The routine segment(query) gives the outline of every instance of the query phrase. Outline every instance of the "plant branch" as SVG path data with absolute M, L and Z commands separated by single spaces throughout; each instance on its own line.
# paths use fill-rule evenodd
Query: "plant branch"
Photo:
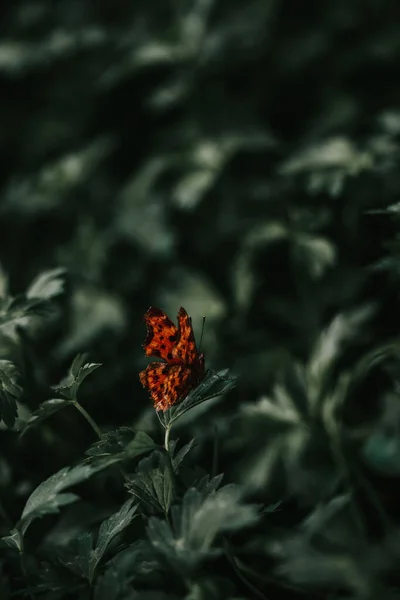
M 164 447 L 167 452 L 168 454 L 169 452 L 169 439 L 171 428 L 172 427 L 168 424 L 165 428 L 165 434 Z
M 102 433 L 100 429 L 96 423 L 87 411 L 83 408 L 79 402 L 75 399 L 76 400 L 72 400 L 72 403 L 78 410 L 83 416 L 89 424 L 98 437 L 101 438 Z

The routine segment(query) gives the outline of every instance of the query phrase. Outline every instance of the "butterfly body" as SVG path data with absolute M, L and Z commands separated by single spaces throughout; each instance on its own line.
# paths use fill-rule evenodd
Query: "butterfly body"
M 178 315 L 178 327 L 171 321 L 164 311 L 154 307 L 150 307 L 143 317 L 147 328 L 147 334 L 143 346 L 146 356 L 160 358 L 164 362 L 152 362 L 139 375 L 141 383 L 149 392 L 156 410 L 166 410 L 186 397 L 188 393 L 200 383 L 205 375 L 205 369 L 204 354 L 197 351 L 191 320 L 184 308 L 180 308 Z

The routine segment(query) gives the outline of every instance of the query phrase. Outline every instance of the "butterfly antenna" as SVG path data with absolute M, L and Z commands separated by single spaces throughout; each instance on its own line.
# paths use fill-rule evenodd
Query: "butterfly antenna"
M 199 345 L 199 352 L 202 344 L 202 342 L 203 336 L 205 324 L 206 317 L 204 315 L 202 318 L 202 324 L 201 335 Z

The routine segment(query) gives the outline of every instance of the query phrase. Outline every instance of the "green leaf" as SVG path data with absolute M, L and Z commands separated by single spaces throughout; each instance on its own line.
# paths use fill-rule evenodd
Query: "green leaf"
M 347 313 L 339 314 L 333 319 L 329 325 L 319 336 L 315 343 L 307 368 L 306 377 L 309 399 L 309 405 L 311 412 L 317 407 L 322 397 L 327 380 L 336 361 L 345 346 L 356 339 L 360 332 L 364 330 L 366 321 L 371 318 L 374 308 L 370 303 Z
M 98 537 L 96 548 L 91 553 L 89 563 L 89 581 L 92 582 L 97 567 L 112 540 L 128 526 L 131 522 L 137 509 L 137 505 L 133 506 L 133 498 L 129 498 L 117 512 L 103 522 L 100 527 Z
M 22 435 L 29 429 L 33 426 L 37 425 L 49 417 L 70 404 L 70 401 L 64 399 L 57 398 L 44 401 L 38 408 L 29 418 L 23 426 L 22 428 L 21 435 Z
M 16 401 L 20 396 L 22 392 L 22 388 L 19 384 L 19 372 L 16 366 L 10 360 L 0 360 L 0 418 L 10 430 L 13 427 L 18 414 L 17 404 Z
M 73 380 L 75 380 L 76 379 L 78 375 L 80 370 L 86 363 L 88 357 L 88 353 L 81 353 L 76 355 L 73 361 L 69 370 L 69 374 L 70 374 Z
M 3 544 L 10 548 L 17 549 L 20 553 L 22 549 L 21 539 L 21 535 L 20 533 L 17 529 L 13 529 L 10 533 L 10 535 L 2 537 L 1 540 Z
M 64 292 L 65 278 L 66 269 L 62 267 L 60 268 L 56 268 L 42 273 L 36 277 L 29 287 L 26 293 L 26 298 L 31 299 L 38 299 L 47 301 L 50 300 Z
M 74 574 L 89 580 L 89 567 L 91 554 L 93 550 L 93 533 L 85 532 L 72 539 L 68 545 L 60 550 L 58 558 L 61 564 Z
M 191 487 L 195 487 L 198 491 L 202 492 L 203 496 L 207 496 L 216 491 L 219 487 L 221 483 L 223 478 L 223 474 L 216 475 L 210 479 L 209 473 L 194 481 Z
M 224 394 L 236 386 L 237 378 L 233 377 L 228 378 L 228 368 L 218 372 L 209 371 L 201 383 L 193 390 L 186 397 L 183 401 L 164 412 L 159 412 L 159 418 L 164 427 L 171 424 L 189 410 L 208 400 Z
M 113 458 L 116 462 L 124 460 L 128 460 L 145 453 L 149 452 L 158 448 L 152 438 L 142 431 L 135 431 L 128 427 L 121 427 L 121 428 L 103 433 L 99 441 L 95 442 L 86 452 L 91 460 Z
M 175 449 L 176 445 L 174 445 L 172 450 L 170 443 L 170 450 L 172 458 L 172 464 L 175 472 L 179 471 L 179 467 L 182 463 L 187 454 L 189 453 L 195 444 L 195 439 L 192 439 L 189 443 L 185 445 L 175 454 Z
M 25 294 L 20 294 L 14 297 L 3 295 L 0 302 L 0 326 L 12 323 L 15 325 L 19 323 L 22 325 L 26 323 L 26 317 L 32 315 L 45 314 L 50 305 L 50 301 L 64 291 L 64 280 L 65 270 L 62 268 L 58 268 L 43 273 L 35 279 Z
M 53 388 L 56 392 L 68 400 L 72 400 L 76 399 L 78 390 L 84 379 L 100 366 L 101 366 L 101 363 L 86 363 L 87 354 L 80 354 L 75 357 L 67 375 L 58 385 Z
M 158 578 L 156 574 L 162 570 L 152 547 L 147 541 L 141 540 L 126 547 L 119 552 L 110 560 L 106 564 L 104 572 L 105 579 L 97 578 L 99 597 L 108 600 L 115 597 L 112 593 L 109 598 L 105 593 L 105 590 L 110 588 L 111 582 L 115 582 L 117 574 L 118 580 L 117 589 L 120 589 L 121 594 L 129 591 L 128 598 L 122 596 L 121 600 L 127 600 L 131 597 L 132 591 L 131 583 L 134 578 L 138 576 L 140 578 L 147 577 L 150 573 L 153 581 Z M 104 589 L 100 596 L 100 579 L 103 583 Z M 120 600 L 119 596 L 116 597 Z
M 255 524 L 259 517 L 255 506 L 242 504 L 240 489 L 232 484 L 224 486 L 217 491 L 209 493 L 192 488 L 188 490 L 183 498 L 181 506 L 173 506 L 171 510 L 172 520 L 172 526 L 156 517 L 150 517 L 147 530 L 149 538 L 154 547 L 164 556 L 165 560 L 183 573 L 194 568 L 204 559 L 220 551 L 212 547 L 217 535 L 222 532 L 234 531 Z
M 45 515 L 59 512 L 60 507 L 67 505 L 77 500 L 78 496 L 72 493 L 62 493 L 65 489 L 86 480 L 98 470 L 90 465 L 80 465 L 71 468 L 66 467 L 51 476 L 37 487 L 28 498 L 20 520 L 17 527 L 24 536 L 32 521 Z
M 174 493 L 170 461 L 168 456 L 161 452 L 155 451 L 151 456 L 142 460 L 139 464 L 135 473 L 126 485 L 129 491 L 141 501 L 144 505 L 153 508 L 155 511 L 167 514 L 171 505 Z

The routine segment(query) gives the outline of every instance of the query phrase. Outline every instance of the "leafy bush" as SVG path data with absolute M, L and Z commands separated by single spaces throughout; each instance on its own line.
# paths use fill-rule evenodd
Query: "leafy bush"
M 399 438 L 399 188 L 398 3 L 394 0 L 345 1 L 221 0 L 52 3 L 48 0 L 20 0 L 4 6 L 0 47 L 1 106 L 0 231 L 0 599 L 70 600 L 312 598 L 398 599 L 400 443 Z M 174 316 L 181 305 L 189 311 L 198 340 L 202 315 L 207 316 L 202 341 L 208 375 L 179 405 L 156 414 L 137 376 L 145 366 L 143 314 L 151 304 Z

